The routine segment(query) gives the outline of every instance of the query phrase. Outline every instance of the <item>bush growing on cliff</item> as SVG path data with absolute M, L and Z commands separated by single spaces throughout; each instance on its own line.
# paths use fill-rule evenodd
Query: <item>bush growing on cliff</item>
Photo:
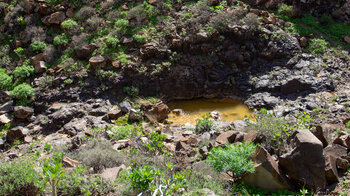
M 328 44 L 325 40 L 321 39 L 315 39 L 317 38 L 310 40 L 308 47 L 307 45 L 307 50 L 312 53 L 315 54 L 321 54 L 325 53 L 328 46 Z
M 70 40 L 69 36 L 64 34 L 65 35 L 59 35 L 54 38 L 53 43 L 55 46 L 68 44 Z
M 46 46 L 47 45 L 43 42 L 39 41 L 35 41 L 32 43 L 31 44 L 32 49 L 36 52 L 43 52 L 45 50 Z
M 220 173 L 225 171 L 229 175 L 234 178 L 238 178 L 245 173 L 249 172 L 250 173 L 254 172 L 255 170 L 251 157 L 254 153 L 257 146 L 252 143 L 244 143 L 240 145 L 230 145 L 225 148 L 220 147 L 214 148 L 211 150 L 207 158 L 209 165 L 216 171 Z
M 5 73 L 5 69 L 0 69 L 0 89 L 7 89 L 11 88 L 12 84 L 12 76 L 10 76 Z
M 27 104 L 25 103 L 30 99 L 35 96 L 35 90 L 30 85 L 26 83 L 23 83 L 17 86 L 11 91 L 10 92 L 10 96 L 13 98 L 19 99 L 18 100 L 23 102 L 23 104 Z
M 12 73 L 16 80 L 19 81 L 23 81 L 27 78 L 33 75 L 35 70 L 33 66 L 29 65 L 29 61 L 25 61 L 23 65 L 19 67 L 16 67 L 16 68 Z

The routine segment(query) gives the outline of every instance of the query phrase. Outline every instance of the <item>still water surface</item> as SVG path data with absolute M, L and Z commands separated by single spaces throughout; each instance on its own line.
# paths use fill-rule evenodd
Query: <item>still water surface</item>
M 209 113 L 213 111 L 218 111 L 221 115 L 221 120 L 224 121 L 229 122 L 243 119 L 245 115 L 250 116 L 254 113 L 242 102 L 244 101 L 229 99 L 197 99 L 193 100 L 182 100 L 174 101 L 167 104 L 171 110 L 176 109 L 182 109 L 185 114 L 178 116 L 172 113 L 169 116 L 168 120 L 172 121 L 174 124 L 179 125 L 188 123 L 193 125 L 197 124 L 196 123 L 195 119 L 201 118 L 205 113 Z

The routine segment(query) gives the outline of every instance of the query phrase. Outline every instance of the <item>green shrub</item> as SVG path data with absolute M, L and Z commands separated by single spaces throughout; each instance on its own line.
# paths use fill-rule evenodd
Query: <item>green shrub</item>
M 123 87 L 123 92 L 127 94 L 127 95 L 131 97 L 135 97 L 138 96 L 139 92 L 139 88 L 133 86 L 129 87 L 131 86 L 125 86 L 127 87 Z
M 196 125 L 195 132 L 200 134 L 201 133 L 208 132 L 212 130 L 213 126 L 213 121 L 208 118 L 210 118 L 210 114 L 206 113 L 208 114 L 203 115 L 202 118 L 203 119 L 196 119 Z
M 146 40 L 147 36 L 145 35 L 144 35 L 137 34 L 133 35 L 133 37 L 138 43 L 142 43 Z
M 55 46 L 68 44 L 70 40 L 69 36 L 64 34 L 65 35 L 59 35 L 54 38 L 53 43 Z
M 86 168 L 83 166 L 79 167 L 75 167 L 73 171 L 69 172 L 62 176 L 57 190 L 60 195 L 104 195 L 109 193 L 113 191 L 115 189 L 114 188 L 111 183 L 107 181 L 102 179 L 98 176 L 87 176 L 86 172 Z
M 117 19 L 115 23 L 115 27 L 119 30 L 121 30 L 125 31 L 126 29 L 129 25 L 129 21 L 125 19 Z
M 151 168 L 147 165 L 142 168 L 137 167 L 137 168 L 131 170 L 129 174 L 129 179 L 133 188 L 142 191 L 147 190 L 149 187 L 151 182 L 152 182 L 159 171 L 155 169 Z
M 96 170 L 99 170 L 105 168 L 109 168 L 118 166 L 122 164 L 124 160 L 124 156 L 115 150 L 114 150 L 112 145 L 108 140 L 102 139 L 93 139 L 87 143 L 87 145 L 82 148 L 77 152 L 73 154 L 72 153 L 72 157 L 77 160 L 90 167 L 92 167 Z
M 290 17 L 292 16 L 293 6 L 285 5 L 287 4 L 282 4 L 278 10 L 278 13 L 284 15 L 290 16 Z
M 97 69 L 96 71 L 96 75 L 101 81 L 104 80 L 110 80 L 117 77 L 117 73 L 111 70 L 106 71 L 102 69 Z
M 78 23 L 72 19 L 67 19 L 69 20 L 65 20 L 65 21 L 61 23 L 62 28 L 65 29 L 70 29 L 74 27 L 78 26 Z
M 164 143 L 162 143 L 166 140 L 166 136 L 164 134 L 160 134 L 157 132 L 153 132 L 148 135 L 148 136 L 150 140 L 149 141 L 146 145 L 146 146 L 151 153 L 156 154 L 157 152 L 162 153 L 166 152 L 165 151 L 164 147 Z
M 31 98 L 35 96 L 35 91 L 30 85 L 26 83 L 23 83 L 17 86 L 11 91 L 10 90 L 10 95 L 13 99 L 14 98 L 21 100 L 26 100 Z
M 47 45 L 43 42 L 39 41 L 33 41 L 35 42 L 31 43 L 31 47 L 32 47 L 34 51 L 39 52 L 43 52 L 45 50 L 46 46 Z
M 34 195 L 40 195 L 44 190 L 44 183 L 40 173 L 39 173 L 33 169 L 33 164 L 29 161 L 19 160 L 10 162 L 0 163 L 0 195 L 26 195 L 30 193 Z
M 213 148 L 210 152 L 207 158 L 208 163 L 213 169 L 219 173 L 224 172 L 228 173 L 230 175 L 235 178 L 239 177 L 245 173 L 249 172 L 251 173 L 255 171 L 255 170 L 251 156 L 254 154 L 256 147 L 254 144 L 250 143 L 248 144 L 244 143 L 240 145 L 229 145 L 224 148 L 221 147 Z M 229 173 L 232 172 L 232 174 Z
M 20 59 L 21 58 L 24 56 L 25 52 L 25 50 L 21 47 L 19 47 L 14 50 L 14 51 Z
M 310 40 L 308 47 L 307 45 L 307 50 L 313 54 L 321 54 L 325 53 L 328 46 L 328 42 L 324 41 L 326 40 L 320 39 L 315 39 L 317 38 Z
M 12 85 L 12 76 L 7 75 L 4 70 L 6 69 L 0 69 L 0 89 L 10 89 Z
M 111 129 L 112 134 L 110 136 L 111 139 L 121 140 L 129 138 L 134 135 L 138 135 L 140 132 L 141 127 L 128 124 L 127 125 L 121 126 L 116 126 Z
M 35 70 L 33 66 L 25 64 L 19 67 L 16 67 L 14 71 L 12 73 L 16 80 L 19 81 L 23 81 L 27 78 L 33 75 L 34 75 Z

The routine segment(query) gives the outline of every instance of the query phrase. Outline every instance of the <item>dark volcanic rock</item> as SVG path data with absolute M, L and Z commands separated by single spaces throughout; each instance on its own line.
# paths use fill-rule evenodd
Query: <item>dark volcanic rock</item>
M 325 167 L 326 169 L 325 159 L 323 155 L 323 146 L 322 142 L 317 139 L 309 130 L 297 130 L 293 135 L 293 143 L 295 147 L 290 153 L 283 155 L 279 160 L 279 164 L 281 168 L 291 180 L 301 187 L 305 186 L 310 189 L 319 190 L 319 189 L 323 190 L 327 184 L 325 176 Z

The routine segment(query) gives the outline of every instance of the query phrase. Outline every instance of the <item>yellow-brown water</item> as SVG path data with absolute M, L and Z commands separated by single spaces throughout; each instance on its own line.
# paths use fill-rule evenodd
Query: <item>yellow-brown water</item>
M 167 104 L 171 110 L 176 109 L 182 109 L 184 112 L 184 114 L 178 116 L 172 113 L 169 116 L 168 120 L 172 121 L 175 124 L 179 125 L 188 123 L 194 125 L 196 123 L 195 119 L 201 119 L 203 114 L 209 113 L 213 111 L 218 111 L 221 115 L 221 121 L 231 122 L 232 121 L 244 119 L 245 115 L 251 116 L 253 112 L 240 100 L 224 99 L 197 99 L 195 100 L 188 100 L 174 101 Z

